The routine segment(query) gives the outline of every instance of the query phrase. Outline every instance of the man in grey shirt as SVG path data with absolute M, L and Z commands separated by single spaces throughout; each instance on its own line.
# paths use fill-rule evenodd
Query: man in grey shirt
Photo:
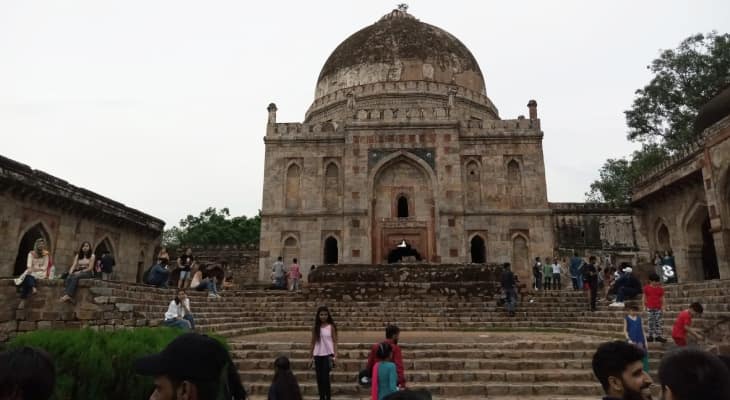
M 274 280 L 274 284 L 276 288 L 281 289 L 285 289 L 285 278 L 286 270 L 281 256 L 279 256 L 273 264 L 272 271 L 272 276 Z

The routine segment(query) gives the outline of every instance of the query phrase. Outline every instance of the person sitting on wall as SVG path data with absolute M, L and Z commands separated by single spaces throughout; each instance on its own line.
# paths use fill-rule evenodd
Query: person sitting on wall
M 217 293 L 215 278 L 211 276 L 205 277 L 204 276 L 201 268 L 196 265 L 192 269 L 193 275 L 190 285 L 190 288 L 198 291 L 202 291 L 207 290 L 209 294 L 208 297 L 211 298 L 221 298 Z
M 63 302 L 72 302 L 78 286 L 79 279 L 88 279 L 93 277 L 95 256 L 92 252 L 91 245 L 89 242 L 83 242 L 80 247 L 68 272 L 68 274 L 65 280 L 65 287 L 64 294 L 59 300 Z
M 29 252 L 27 259 L 27 268 L 17 280 L 19 283 L 16 282 L 20 289 L 20 296 L 21 300 L 17 309 L 23 309 L 27 298 L 32 294 L 37 293 L 36 284 L 36 279 L 48 279 L 52 277 L 53 262 L 50 254 L 46 249 L 46 244 L 44 239 L 40 238 L 34 242 L 34 249 Z
M 170 272 L 168 268 L 167 261 L 164 259 L 160 259 L 158 263 L 153 266 L 148 275 L 146 283 L 153 286 L 161 288 L 168 288 L 168 281 L 170 276 Z

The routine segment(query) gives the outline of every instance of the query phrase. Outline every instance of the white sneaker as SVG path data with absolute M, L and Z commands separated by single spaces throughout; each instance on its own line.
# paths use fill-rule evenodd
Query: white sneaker
M 210 298 L 214 299 L 219 297 L 215 294 L 211 292 L 211 294 L 210 292 L 208 296 L 209 300 Z
M 609 307 L 625 307 L 625 304 L 622 302 L 614 302 L 610 304 L 609 303 Z

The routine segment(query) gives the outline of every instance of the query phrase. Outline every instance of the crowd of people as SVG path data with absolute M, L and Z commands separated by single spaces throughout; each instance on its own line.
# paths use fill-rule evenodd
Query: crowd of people
M 300 290 L 302 275 L 300 266 L 298 262 L 297 258 L 293 258 L 291 264 L 287 267 L 284 263 L 281 256 L 279 256 L 272 266 L 272 271 L 270 276 L 272 283 L 274 289 L 287 289 L 291 291 L 298 291 Z

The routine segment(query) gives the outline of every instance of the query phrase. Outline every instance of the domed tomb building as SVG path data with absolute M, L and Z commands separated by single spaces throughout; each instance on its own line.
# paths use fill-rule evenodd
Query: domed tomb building
M 260 280 L 268 279 L 272 263 L 281 255 L 288 265 L 293 257 L 300 259 L 305 275 L 310 264 L 376 264 L 400 261 L 418 261 L 434 263 L 512 262 L 517 272 L 528 272 L 531 255 L 553 254 L 553 230 L 550 207 L 547 201 L 541 130 L 535 100 L 527 103 L 529 118 L 502 119 L 487 93 L 483 72 L 468 48 L 449 32 L 425 23 L 399 8 L 344 40 L 328 57 L 317 80 L 314 100 L 301 123 L 276 123 L 276 104 L 270 104 L 265 144 L 265 169 L 260 250 Z

